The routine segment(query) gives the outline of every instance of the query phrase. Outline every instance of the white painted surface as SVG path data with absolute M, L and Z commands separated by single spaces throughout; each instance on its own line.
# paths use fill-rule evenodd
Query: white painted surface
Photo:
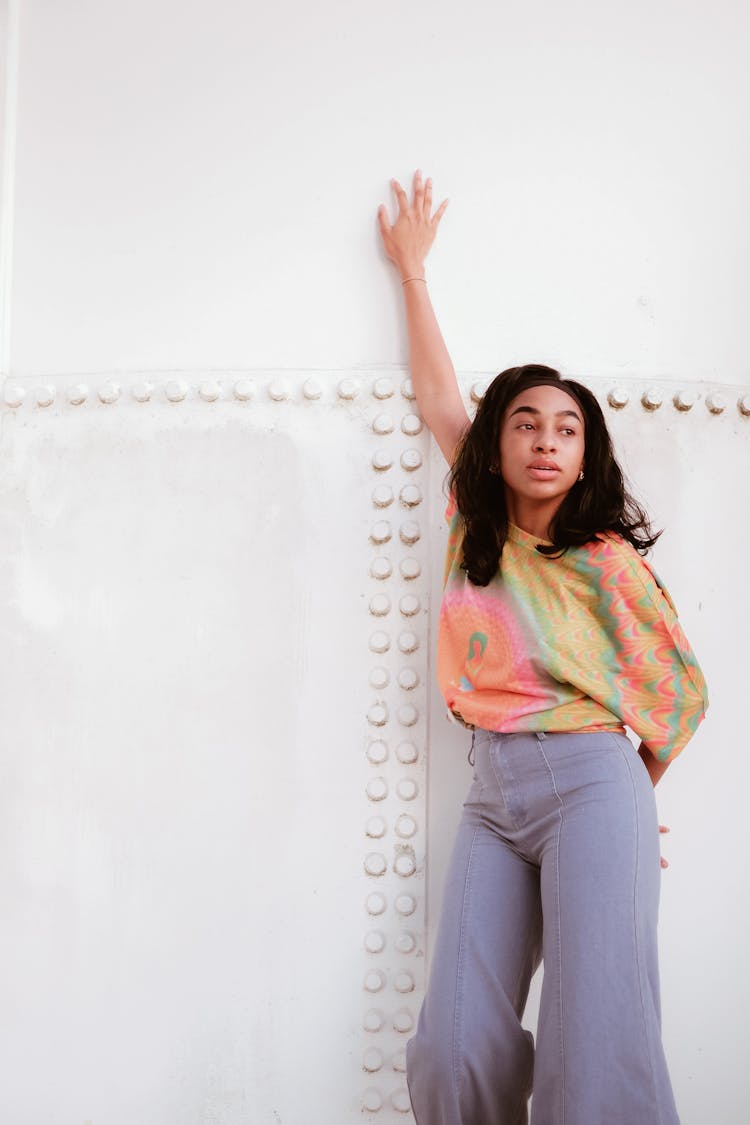
M 748 424 L 735 403 L 747 391 L 748 151 L 743 145 L 748 11 L 734 5 L 636 4 L 617 16 L 598 5 L 386 5 L 372 11 L 333 4 L 259 9 L 236 3 L 55 4 L 12 0 L 1 5 L 4 64 L 0 313 L 4 405 L 0 406 L 0 714 L 0 900 L 4 902 L 0 1119 L 26 1125 L 328 1125 L 360 1120 L 363 1102 L 380 1122 L 405 1121 L 399 1053 L 419 1006 L 447 851 L 468 780 L 467 735 L 443 719 L 428 660 L 441 592 L 444 464 L 425 434 L 403 434 L 405 341 L 398 280 L 380 251 L 375 214 L 394 174 L 406 185 L 417 163 L 436 178 L 436 200 L 452 197 L 427 269 L 434 301 L 465 391 L 513 362 L 547 361 L 603 392 L 620 383 L 631 396 L 622 413 L 606 408 L 628 469 L 665 532 L 653 555 L 709 680 L 710 717 L 657 788 L 664 837 L 661 924 L 664 1034 L 683 1125 L 744 1124 L 750 1099 L 742 1048 L 750 981 L 735 950 L 748 921 L 743 829 L 748 775 L 743 729 Z M 421 607 L 408 624 L 398 605 L 416 584 Z M 418 482 L 423 507 L 401 508 L 400 489 Z M 368 539 L 376 520 L 392 524 L 385 546 Z M 652 415 L 638 401 L 653 386 L 664 402 Z M 408 520 L 419 524 L 420 540 L 407 546 L 398 534 Z M 673 393 L 698 393 L 691 412 L 674 409 Z M 385 875 L 366 875 L 365 856 L 384 856 Z M 376 557 L 391 559 L 391 577 L 370 577 Z M 403 467 L 399 455 L 416 447 L 425 467 Z M 389 612 L 374 618 L 369 599 L 387 593 Z M 389 637 L 384 656 L 368 647 L 375 630 Z M 404 654 L 397 639 L 411 629 L 420 647 Z M 398 564 L 416 557 L 422 573 L 405 579 Z M 369 972 L 384 973 L 378 994 L 362 988 Z M 368 800 L 366 786 L 380 778 L 388 796 Z M 540 973 L 524 1022 L 534 1028 Z M 384 729 L 367 722 L 376 706 L 388 710 Z M 417 708 L 414 728 L 398 720 L 404 704 Z M 709 393 L 724 395 L 724 413 L 707 410 Z M 375 487 L 392 489 L 391 505 L 373 502 Z M 403 670 L 417 671 L 417 688 L 399 686 Z M 375 452 L 389 454 L 391 469 L 372 469 Z M 373 669 L 386 668 L 388 685 L 371 686 Z M 425 930 L 425 842 L 430 860 Z M 416 760 L 397 751 L 413 739 Z

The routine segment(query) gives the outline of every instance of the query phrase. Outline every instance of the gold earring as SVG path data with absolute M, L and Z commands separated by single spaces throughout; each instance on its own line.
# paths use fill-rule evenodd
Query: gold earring
M 580 481 L 584 479 L 584 474 L 583 469 L 580 469 L 578 477 L 578 481 Z

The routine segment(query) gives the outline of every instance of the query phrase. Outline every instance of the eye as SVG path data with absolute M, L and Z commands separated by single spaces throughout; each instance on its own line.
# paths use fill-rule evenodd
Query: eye
M 529 428 L 533 428 L 533 424 L 529 422 L 525 422 L 520 424 L 518 428 L 523 429 L 527 427 Z
M 576 431 L 573 429 L 569 427 L 565 427 L 564 430 L 565 433 L 571 435 L 571 436 L 575 436 Z

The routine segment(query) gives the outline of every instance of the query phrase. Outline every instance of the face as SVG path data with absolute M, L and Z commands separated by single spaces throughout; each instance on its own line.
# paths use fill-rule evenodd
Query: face
M 519 505 L 542 508 L 553 512 L 576 482 L 584 461 L 584 420 L 582 411 L 574 398 L 556 386 L 541 385 L 522 392 L 513 399 L 506 409 L 500 434 L 500 469 L 506 488 L 509 514 L 517 510 Z

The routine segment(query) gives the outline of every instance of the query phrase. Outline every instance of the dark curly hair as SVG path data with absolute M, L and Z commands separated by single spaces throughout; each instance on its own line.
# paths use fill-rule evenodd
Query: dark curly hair
M 499 456 L 501 428 L 507 407 L 518 394 L 531 387 L 541 385 L 558 386 L 572 395 L 584 414 L 585 478 L 575 483 L 564 498 L 551 523 L 549 534 L 552 545 L 536 544 L 536 551 L 558 558 L 567 548 L 598 539 L 597 532 L 616 531 L 644 555 L 663 533 L 652 531 L 648 516 L 627 489 L 600 406 L 591 390 L 573 380 L 563 378 L 557 370 L 541 364 L 527 364 L 503 370 L 489 385 L 479 405 L 474 419 L 461 438 L 448 479 L 464 524 L 462 567 L 473 584 L 485 587 L 496 574 L 509 527 L 503 476 L 489 470 Z

